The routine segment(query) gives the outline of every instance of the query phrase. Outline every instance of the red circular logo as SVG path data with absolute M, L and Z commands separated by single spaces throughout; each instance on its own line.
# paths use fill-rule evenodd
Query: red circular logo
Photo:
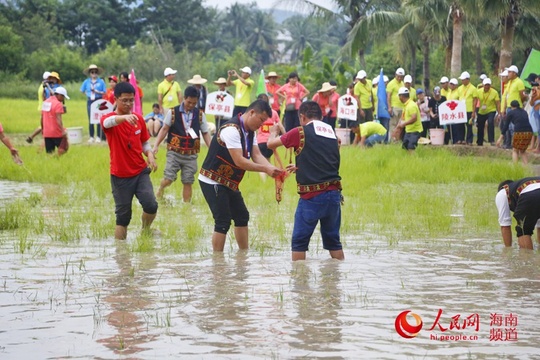
M 395 328 L 398 334 L 404 338 L 411 338 L 416 337 L 422 328 L 423 324 L 422 320 L 420 316 L 416 314 L 411 312 L 410 309 L 402 312 L 396 317 L 395 324 Z M 410 312 L 416 321 L 416 325 L 411 325 L 407 320 L 407 316 Z

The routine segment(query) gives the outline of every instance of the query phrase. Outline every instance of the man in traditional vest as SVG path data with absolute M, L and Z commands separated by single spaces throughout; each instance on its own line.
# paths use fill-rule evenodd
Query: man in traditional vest
M 518 244 L 520 248 L 529 249 L 533 250 L 532 236 L 535 226 L 537 229 L 537 238 L 540 244 L 540 236 L 539 232 L 540 224 L 540 177 L 530 177 L 514 181 L 510 180 L 506 180 L 500 183 L 498 187 L 498 191 L 495 200 L 499 215 L 499 223 L 501 227 L 501 232 L 505 246 L 510 247 L 512 244 L 512 237 L 511 226 L 512 222 L 510 212 L 513 212 L 517 223 L 515 228 L 518 239 Z
M 154 154 L 157 154 L 161 142 L 167 137 L 167 148 L 166 167 L 164 171 L 164 177 L 161 182 L 157 194 L 157 198 L 162 198 L 166 187 L 170 186 L 177 178 L 178 171 L 181 171 L 181 179 L 183 186 L 183 201 L 189 203 L 192 197 L 192 188 L 197 170 L 197 160 L 200 149 L 200 132 L 206 144 L 209 147 L 211 139 L 209 133 L 209 128 L 204 114 L 197 106 L 199 98 L 199 91 L 193 86 L 188 86 L 184 92 L 184 98 L 181 104 L 167 111 L 163 121 L 163 126 L 158 135 L 155 143 L 153 149 Z
M 307 101 L 302 103 L 299 109 L 299 117 L 301 125 L 280 136 L 277 126 L 273 127 L 267 144 L 268 148 L 273 149 L 283 145 L 287 148 L 294 148 L 296 157 L 296 172 L 297 188 L 300 198 L 296 211 L 292 239 L 292 261 L 304 260 L 310 243 L 310 239 L 317 224 L 320 220 L 320 228 L 324 249 L 328 250 L 332 258 L 343 260 L 344 256 L 340 239 L 341 207 L 341 178 L 339 174 L 340 157 L 338 140 L 331 126 L 322 122 L 322 112 L 319 105 L 313 101 Z M 294 166 L 288 168 L 293 170 Z
M 234 223 L 234 233 L 239 249 L 245 250 L 249 248 L 248 235 L 248 228 L 249 214 L 241 193 L 238 188 L 246 171 L 263 172 L 274 178 L 283 172 L 269 163 L 261 153 L 258 146 L 255 133 L 266 120 L 273 115 L 269 103 L 262 100 L 257 100 L 251 103 L 245 112 L 237 115 L 223 125 L 212 139 L 207 156 L 204 161 L 198 177 L 201 189 L 214 218 L 214 231 L 212 237 L 213 252 L 223 252 L 227 233 L 233 219 Z

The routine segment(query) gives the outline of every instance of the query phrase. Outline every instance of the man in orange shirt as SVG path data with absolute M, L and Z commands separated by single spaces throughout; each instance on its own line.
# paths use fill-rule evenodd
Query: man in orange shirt
M 55 149 L 58 148 L 58 155 L 64 154 L 67 150 L 67 134 L 63 126 L 62 115 L 65 112 L 63 104 L 64 99 L 70 99 L 65 88 L 60 86 L 54 89 L 54 95 L 45 100 L 42 105 L 43 131 L 43 135 L 45 142 L 46 153 L 54 153 Z

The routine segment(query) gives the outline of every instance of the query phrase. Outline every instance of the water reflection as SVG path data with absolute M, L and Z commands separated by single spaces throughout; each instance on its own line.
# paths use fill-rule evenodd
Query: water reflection
M 156 266 L 155 255 L 151 253 L 141 256 L 137 272 L 132 261 L 132 253 L 127 242 L 116 240 L 115 245 L 115 253 L 114 257 L 119 270 L 117 274 L 107 280 L 107 289 L 111 289 L 111 293 L 103 298 L 112 311 L 106 316 L 107 323 L 115 329 L 117 333 L 105 338 L 96 340 L 118 354 L 135 354 L 147 349 L 142 345 L 151 341 L 159 336 L 148 333 L 149 319 L 144 319 L 141 314 L 151 310 L 153 299 L 145 290 L 150 284 L 150 273 Z M 154 322 L 166 321 L 166 319 L 160 319 L 157 313 Z
M 307 356 L 312 352 L 322 353 L 339 351 L 342 340 L 342 324 L 340 317 L 342 295 L 339 286 L 341 279 L 340 262 L 333 260 L 329 260 L 315 264 L 314 270 L 309 263 L 303 261 L 295 262 L 291 274 L 293 303 L 296 314 L 291 315 L 290 323 L 295 327 L 292 332 L 292 336 L 295 340 L 288 343 L 291 347 L 299 350 Z

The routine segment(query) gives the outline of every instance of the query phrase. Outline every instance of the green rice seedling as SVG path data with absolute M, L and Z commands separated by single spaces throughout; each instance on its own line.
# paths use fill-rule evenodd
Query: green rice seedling
M 17 236 L 18 240 L 15 244 L 15 251 L 21 254 L 23 254 L 30 250 L 34 244 L 34 240 L 33 239 L 29 239 L 29 233 L 28 229 L 17 229 Z
M 136 253 L 144 253 L 151 252 L 155 250 L 155 243 L 153 237 L 152 231 L 143 229 L 132 244 L 132 251 Z

